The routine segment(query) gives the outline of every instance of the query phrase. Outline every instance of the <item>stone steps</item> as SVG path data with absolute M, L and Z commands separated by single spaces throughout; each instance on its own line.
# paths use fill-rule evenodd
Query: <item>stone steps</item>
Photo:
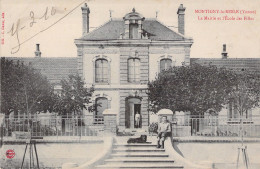
M 183 169 L 183 166 L 179 165 L 175 163 L 174 159 L 170 158 L 168 154 L 166 153 L 164 149 L 160 149 L 156 148 L 156 145 L 151 143 L 133 143 L 127 144 L 125 140 L 124 139 L 123 143 L 118 143 L 113 145 L 112 152 L 108 158 L 103 161 L 105 162 L 101 165 L 96 166 L 96 168 L 111 169 L 123 168 L 127 169 L 136 168 L 142 168 L 163 169 L 161 168 L 168 169 Z
M 113 146 L 118 147 L 156 147 L 156 144 L 152 144 L 151 142 L 149 143 L 140 143 L 136 144 L 136 143 L 122 144 L 116 144 Z
M 124 165 L 120 164 L 113 164 L 107 165 L 109 164 L 101 165 L 100 165 L 95 168 L 103 169 L 101 168 L 106 169 L 113 169 L 122 168 L 129 169 L 133 168 L 138 169 L 136 168 L 140 169 L 145 168 L 162 169 L 183 169 L 184 167 L 179 165 L 169 164 L 164 164 L 152 163 L 148 164 L 144 163 L 145 164 L 122 164 Z
M 160 162 L 167 163 L 172 162 L 172 163 L 175 161 L 164 157 L 151 158 L 147 157 L 140 158 L 132 157 L 125 157 L 123 158 L 113 158 L 105 160 L 107 162 L 119 162 L 119 163 L 123 162 L 127 163 L 128 162 L 145 162 L 143 163 L 150 162 L 148 163 L 154 162 L 158 162 L 162 163 Z
M 168 157 L 170 156 L 166 154 L 156 153 L 155 152 L 147 154 L 148 153 L 138 152 L 133 152 L 131 153 L 119 153 L 111 154 L 111 157 L 152 157 L 150 158 L 157 157 Z
M 147 149 L 114 149 L 113 152 L 165 152 L 165 150 L 163 149 L 149 149 L 151 150 Z

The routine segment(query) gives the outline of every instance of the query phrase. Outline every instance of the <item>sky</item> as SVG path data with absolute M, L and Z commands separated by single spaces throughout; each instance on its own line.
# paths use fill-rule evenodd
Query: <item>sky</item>
M 158 20 L 177 32 L 178 22 L 177 9 L 181 3 L 186 7 L 185 16 L 185 36 L 192 37 L 194 42 L 191 48 L 191 58 L 220 58 L 223 44 L 227 44 L 227 51 L 230 58 L 260 58 L 260 33 L 259 29 L 260 25 L 260 0 L 162 0 L 86 0 L 90 10 L 90 31 L 102 25 L 110 19 L 109 10 L 112 10 L 112 18 L 121 18 L 132 10 L 133 7 L 146 18 L 155 18 L 157 10 L 158 12 Z M 82 34 L 82 22 L 81 7 L 85 2 L 82 0 L 0 0 L 1 6 L 1 56 L 10 57 L 34 57 L 35 48 L 35 44 L 39 43 L 42 57 L 77 57 L 77 49 L 74 43 L 74 39 L 80 38 Z M 212 17 L 213 20 L 199 20 L 205 16 Z M 227 13 L 226 9 L 239 11 L 239 13 Z M 226 15 L 230 18 L 234 17 L 236 20 L 222 20 Z M 253 18 L 253 20 L 243 20 L 248 17 Z M 225 13 L 216 13 L 216 10 L 223 11 Z M 214 13 L 204 13 L 208 10 Z M 244 12 L 254 12 L 244 14 Z M 242 20 L 237 20 L 239 16 Z M 221 21 L 216 19 L 221 17 Z

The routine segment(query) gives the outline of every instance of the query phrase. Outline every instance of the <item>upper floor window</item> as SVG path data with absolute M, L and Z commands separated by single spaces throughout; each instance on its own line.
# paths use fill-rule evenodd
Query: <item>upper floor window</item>
M 161 72 L 168 69 L 172 66 L 172 60 L 170 59 L 161 59 L 160 62 L 160 72 Z
M 109 72 L 108 61 L 105 59 L 97 59 L 95 62 L 95 81 L 96 83 L 100 83 L 104 82 L 105 83 L 109 81 Z
M 128 81 L 131 82 L 139 82 L 140 80 L 140 59 L 136 58 L 130 58 L 128 61 Z
M 138 24 L 136 23 L 131 23 L 129 26 L 129 39 L 137 39 L 138 37 Z

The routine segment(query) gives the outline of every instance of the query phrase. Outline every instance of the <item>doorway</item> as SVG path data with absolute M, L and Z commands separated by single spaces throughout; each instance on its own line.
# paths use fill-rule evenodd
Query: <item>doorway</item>
M 141 121 L 142 123 L 141 116 L 142 118 L 141 113 L 141 104 L 134 104 L 134 128 L 141 128 Z M 138 116 L 139 116 L 139 122 L 137 122 L 138 120 Z M 135 115 L 138 114 L 139 114 L 139 115 Z
M 135 124 L 136 120 L 135 122 L 135 115 L 138 113 L 136 112 L 140 113 L 140 124 L 139 129 L 141 126 L 141 100 L 138 98 L 126 98 L 125 113 L 125 127 L 128 128 L 136 128 Z

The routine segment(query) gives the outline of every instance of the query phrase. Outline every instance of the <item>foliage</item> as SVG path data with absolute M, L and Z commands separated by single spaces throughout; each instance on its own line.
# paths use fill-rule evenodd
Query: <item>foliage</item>
M 32 119 L 30 119 L 29 122 L 32 136 L 39 136 L 56 135 L 56 133 L 57 131 L 50 126 L 48 125 L 44 125 L 39 122 L 41 121 L 37 121 L 37 123 L 34 122 L 34 125 Z M 12 134 L 12 132 L 17 132 L 15 131 L 22 132 L 28 132 L 28 119 L 24 119 L 26 120 L 12 121 L 11 121 L 5 125 L 4 135 L 9 136 L 13 135 Z
M 210 66 L 202 66 L 197 64 L 193 64 L 189 66 L 173 67 L 167 70 L 160 73 L 156 78 L 156 79 L 148 84 L 148 95 L 150 102 L 150 107 L 151 111 L 156 112 L 161 109 L 165 108 L 169 109 L 173 111 L 190 111 L 192 115 L 202 114 L 206 111 L 210 109 L 216 110 L 217 112 L 221 110 L 224 104 L 228 102 L 230 94 L 233 89 L 232 87 L 237 83 L 237 77 L 234 73 L 223 68 L 219 70 L 217 67 L 209 65 Z
M 5 58 L 1 58 L 1 112 L 8 116 L 11 112 L 15 112 L 15 115 L 18 111 L 35 114 L 37 111 L 41 112 L 52 111 L 53 107 L 54 90 L 48 81 L 46 77 L 42 76 L 37 70 L 33 69 L 30 65 L 28 66 L 19 61 L 15 62 L 11 60 Z
M 91 103 L 91 97 L 94 91 L 93 87 L 88 88 L 85 84 L 81 78 L 78 74 L 76 75 L 69 75 L 68 79 L 64 79 L 61 81 L 62 89 L 58 96 L 55 106 L 55 111 L 62 115 L 70 114 L 72 113 L 76 115 L 81 113 L 83 109 L 90 110 L 90 112 L 93 108 L 93 106 L 89 106 Z
M 233 105 L 235 109 L 237 109 L 241 116 L 243 116 L 243 115 L 246 111 L 255 107 L 259 107 L 260 97 L 260 77 L 259 73 L 255 72 L 244 71 L 237 74 L 237 81 L 235 86 L 233 86 L 233 88 L 230 94 L 230 96 L 229 103 Z
M 149 133 L 153 132 L 151 133 L 157 133 L 158 129 L 158 123 L 156 122 L 154 122 L 150 124 L 149 127 Z

